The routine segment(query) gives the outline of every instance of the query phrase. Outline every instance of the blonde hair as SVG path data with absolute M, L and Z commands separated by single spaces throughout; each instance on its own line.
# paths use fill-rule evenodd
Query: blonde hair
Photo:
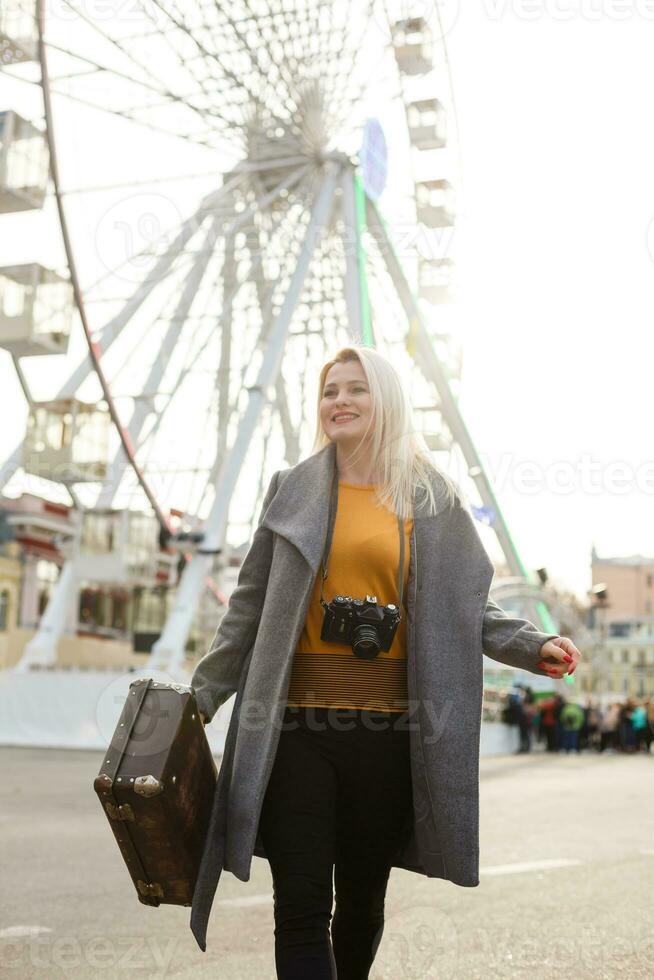
M 353 344 L 338 350 L 332 359 L 325 363 L 320 372 L 317 399 L 317 419 L 316 434 L 310 455 L 320 451 L 331 441 L 321 423 L 320 404 L 327 374 L 334 364 L 358 361 L 367 379 L 372 401 L 371 424 L 362 437 L 358 450 L 372 427 L 371 451 L 380 479 L 375 492 L 379 503 L 404 519 L 413 517 L 413 500 L 414 490 L 425 495 L 428 500 L 428 514 L 436 514 L 438 507 L 433 491 L 433 481 L 439 483 L 450 507 L 458 502 L 465 506 L 458 484 L 434 463 L 423 435 L 417 430 L 411 404 L 401 377 L 390 360 L 375 349 L 364 345 Z M 350 460 L 357 458 L 356 449 Z

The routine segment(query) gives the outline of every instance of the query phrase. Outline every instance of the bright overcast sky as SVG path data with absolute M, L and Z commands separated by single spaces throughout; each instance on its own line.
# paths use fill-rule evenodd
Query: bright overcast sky
M 589 585 L 589 552 L 593 540 L 600 555 L 654 554 L 654 457 L 652 453 L 652 366 L 654 362 L 654 236 L 647 247 L 654 210 L 654 58 L 654 3 L 476 3 L 467 2 L 450 32 L 449 42 L 460 121 L 466 196 L 466 367 L 463 405 L 473 437 L 495 483 L 509 526 L 528 567 L 546 566 L 554 578 L 583 595 Z M 613 15 L 627 10 L 624 21 Z M 533 10 L 532 20 L 519 13 Z
M 460 126 L 465 184 L 461 277 L 465 331 L 464 384 L 460 402 L 470 430 L 490 474 L 518 549 L 529 569 L 544 565 L 556 581 L 583 596 L 589 585 L 590 546 L 594 540 L 600 555 L 654 554 L 654 463 L 651 450 L 654 289 L 654 135 L 651 104 L 654 99 L 654 2 L 499 2 L 468 0 L 463 11 L 447 0 L 445 13 Z M 0 409 L 5 420 L 15 416 L 18 391 L 8 355 L 0 351 Z M 5 423 L 0 430 L 0 453 L 10 449 L 16 433 Z

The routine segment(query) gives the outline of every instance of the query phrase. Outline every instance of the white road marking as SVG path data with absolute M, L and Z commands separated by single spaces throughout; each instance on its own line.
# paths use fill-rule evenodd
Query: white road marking
M 241 898 L 227 899 L 219 900 L 216 904 L 223 906 L 234 907 L 238 908 L 243 907 L 249 907 L 265 905 L 272 903 L 272 895 L 258 895 L 246 896 Z
M 526 862 L 520 862 L 509 864 L 490 866 L 480 868 L 480 874 L 493 875 L 500 875 L 552 869 L 557 868 L 577 866 L 583 863 L 580 860 L 560 858 L 558 859 L 548 859 Z
M 51 928 L 37 925 L 16 925 L 0 929 L 0 938 L 12 938 L 36 935 L 43 933 L 49 933 L 53 931 Z
M 579 860 L 573 859 L 558 858 L 483 867 L 480 870 L 480 874 L 491 875 L 503 875 L 577 866 L 583 863 Z M 216 904 L 225 907 L 241 908 L 261 906 L 271 904 L 273 900 L 272 894 L 261 894 L 229 899 L 218 900 Z

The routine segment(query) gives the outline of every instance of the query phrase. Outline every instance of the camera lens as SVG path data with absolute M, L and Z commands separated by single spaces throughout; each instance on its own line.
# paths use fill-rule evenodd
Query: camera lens
M 378 653 L 381 648 L 376 628 L 366 624 L 356 627 L 353 633 L 352 646 L 353 651 L 356 656 L 366 659 L 373 659 Z

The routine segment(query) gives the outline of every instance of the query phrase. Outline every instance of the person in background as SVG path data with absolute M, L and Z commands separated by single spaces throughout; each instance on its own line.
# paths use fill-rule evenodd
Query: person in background
M 557 728 L 558 726 L 556 710 L 560 699 L 558 694 L 540 701 L 540 725 L 546 740 L 546 751 L 551 752 L 555 752 L 559 749 Z
M 584 722 L 580 734 L 580 745 L 581 749 L 590 748 L 595 747 L 599 718 L 597 710 L 589 696 L 584 707 Z
M 646 750 L 649 754 L 651 750 L 651 744 L 654 739 L 654 697 L 651 697 L 646 707 L 648 723 L 646 731 Z
M 529 685 L 517 685 L 521 690 L 522 694 L 521 701 L 521 710 L 518 722 L 519 726 L 520 742 L 519 752 L 531 752 L 533 721 L 537 708 L 533 691 Z
M 523 706 L 520 685 L 516 685 L 508 691 L 504 708 L 502 712 L 502 721 L 510 727 L 514 726 L 518 727 L 520 738 L 520 746 L 514 751 L 517 753 L 523 752 L 522 729 L 524 721 L 524 708 Z
M 619 747 L 621 751 L 629 753 L 635 752 L 636 748 L 636 740 L 635 733 L 632 722 L 633 711 L 635 706 L 633 700 L 630 696 L 619 708 Z
M 579 739 L 580 732 L 584 722 L 584 711 L 582 707 L 574 702 L 564 702 L 559 717 L 562 733 L 562 748 L 568 753 L 574 749 L 578 754 L 581 751 Z
M 634 734 L 635 744 L 635 750 L 638 751 L 644 750 L 649 752 L 649 747 L 646 743 L 646 735 L 648 727 L 647 710 L 644 702 L 638 702 L 634 705 L 631 717 L 631 722 Z
M 620 712 L 620 705 L 616 702 L 603 707 L 600 712 L 600 736 L 599 751 L 602 752 L 607 749 L 617 751 L 617 736 Z

